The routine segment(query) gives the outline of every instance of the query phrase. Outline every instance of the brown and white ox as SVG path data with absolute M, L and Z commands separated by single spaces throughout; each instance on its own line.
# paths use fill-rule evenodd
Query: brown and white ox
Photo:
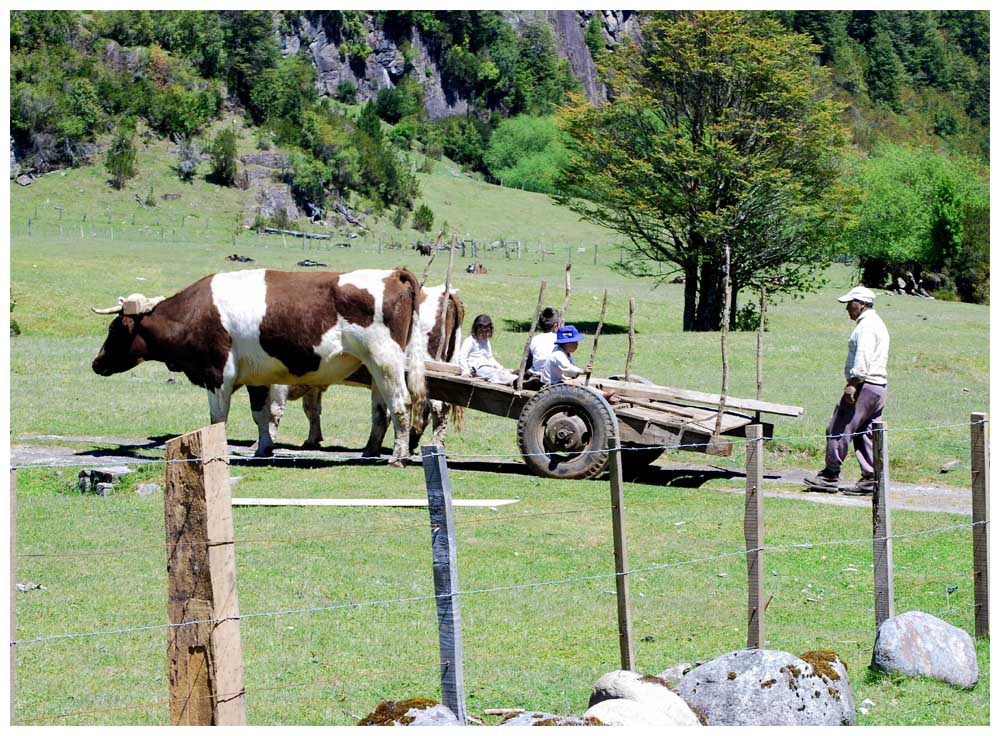
M 211 422 L 224 422 L 228 416 L 233 390 L 246 384 L 259 436 L 256 454 L 265 457 L 274 451 L 269 429 L 268 386 L 275 384 L 328 385 L 343 382 L 364 366 L 389 407 L 396 436 L 391 463 L 401 464 L 408 455 L 409 401 L 423 400 L 426 390 L 424 371 L 426 345 L 418 314 L 420 286 L 415 276 L 407 270 L 361 270 L 345 273 L 322 272 L 308 273 L 258 269 L 216 274 L 200 280 L 171 297 L 148 299 L 139 295 L 119 300 L 119 307 L 95 312 L 118 313 L 91 368 L 103 377 L 126 371 L 147 360 L 163 361 L 170 370 L 183 372 L 193 383 L 208 389 Z
M 461 343 L 461 328 L 464 317 L 464 307 L 455 290 L 451 288 L 446 311 L 444 307 L 445 284 L 422 289 L 419 301 L 419 315 L 421 330 L 424 334 L 430 358 L 455 363 L 458 347 Z M 303 409 L 309 423 L 309 432 L 302 448 L 319 448 L 323 440 L 321 427 L 322 397 L 327 387 L 298 385 L 276 385 L 271 387 L 269 398 L 271 439 L 277 441 L 277 430 L 284 413 L 286 402 L 302 399 Z M 442 401 L 425 398 L 420 402 L 416 402 L 411 413 L 412 423 L 410 433 L 409 450 L 413 453 L 428 422 L 432 423 L 432 444 L 443 445 L 447 430 L 449 408 L 456 425 L 461 424 L 462 406 L 449 406 Z M 388 427 L 389 413 L 386 403 L 378 389 L 373 386 L 371 395 L 372 407 L 372 424 L 370 434 L 362 455 L 366 457 L 378 457 Z M 365 375 L 352 376 L 351 383 L 367 383 Z

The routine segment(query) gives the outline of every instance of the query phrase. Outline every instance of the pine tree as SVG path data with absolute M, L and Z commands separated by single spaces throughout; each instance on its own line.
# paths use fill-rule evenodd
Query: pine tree
M 905 72 L 902 64 L 894 48 L 891 36 L 883 25 L 876 23 L 876 31 L 868 47 L 869 62 L 865 77 L 870 98 L 873 102 L 884 104 L 896 112 L 901 112 L 900 91 L 903 85 Z

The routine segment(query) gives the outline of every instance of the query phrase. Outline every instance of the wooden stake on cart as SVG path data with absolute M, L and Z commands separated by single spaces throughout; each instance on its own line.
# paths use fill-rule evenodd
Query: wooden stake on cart
M 765 325 L 766 303 L 766 287 L 762 285 L 760 297 L 760 314 L 757 338 L 757 352 L 756 356 L 757 364 L 757 399 L 762 400 L 763 370 L 763 341 Z
M 445 231 L 441 230 L 436 239 L 429 259 L 425 267 L 420 284 L 421 289 L 423 289 L 429 275 L 431 264 L 432 264 L 438 250 L 438 247 Z
M 717 416 L 714 431 L 710 442 L 710 446 L 718 440 L 720 434 L 722 419 L 725 409 L 728 387 L 729 368 L 728 361 L 728 335 L 730 304 L 730 247 L 726 243 L 725 250 L 723 287 L 724 295 L 724 302 L 722 319 L 721 342 L 723 377 Z
M 538 300 L 534 312 L 529 332 L 527 341 L 524 348 L 518 371 L 518 376 L 516 382 L 516 390 L 520 391 L 523 387 L 524 375 L 526 369 L 527 359 L 530 349 L 530 343 L 534 336 L 543 302 L 544 294 L 546 287 L 546 280 L 541 282 Z
M 595 332 L 594 341 L 590 358 L 585 369 L 585 385 L 589 385 L 590 376 L 591 376 L 597 352 L 599 339 L 604 323 L 606 312 L 608 296 L 607 288 L 604 292 L 600 318 Z
M 629 345 L 625 368 L 625 382 L 630 381 L 632 361 L 634 357 L 635 349 L 635 297 L 629 298 L 629 316 L 628 335 Z
M 450 287 L 454 256 L 454 253 L 457 246 L 457 236 L 453 235 L 449 253 L 449 259 L 446 273 L 445 286 L 442 304 L 441 335 L 435 357 L 440 362 L 446 341 L 448 308 L 450 296 Z
M 571 264 L 567 264 L 565 271 L 565 295 L 559 319 L 560 319 L 560 326 L 565 325 L 566 323 L 566 315 L 570 299 L 571 289 Z

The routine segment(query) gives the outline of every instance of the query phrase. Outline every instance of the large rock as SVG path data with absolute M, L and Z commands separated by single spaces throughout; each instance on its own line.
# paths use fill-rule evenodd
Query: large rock
M 646 703 L 625 699 L 612 699 L 602 701 L 591 707 L 584 714 L 584 718 L 593 718 L 608 726 L 624 726 L 640 728 L 653 727 L 667 727 L 681 725 L 699 725 L 696 720 L 694 724 L 687 723 L 681 724 L 675 722 L 663 711 Z
M 965 631 L 929 614 L 918 611 L 910 611 L 886 620 L 879 628 L 872 657 L 872 666 L 885 672 L 933 678 L 963 688 L 973 688 L 979 679 L 976 651 L 972 638 Z
M 504 726 L 592 726 L 609 725 L 592 718 L 578 718 L 571 716 L 565 716 L 537 711 L 528 711 L 508 718 L 499 725 Z
M 663 718 L 656 719 L 665 725 L 684 726 L 696 726 L 701 725 L 697 716 L 682 698 L 672 691 L 667 682 L 659 678 L 625 670 L 617 670 L 606 674 L 599 679 L 593 688 L 588 705 L 591 709 L 602 702 L 613 700 L 625 700 L 641 704 L 652 709 Z M 623 713 L 631 713 L 627 706 L 615 706 L 623 709 Z M 620 725 L 610 723 L 595 713 L 594 715 L 610 725 Z
M 78 478 L 78 489 L 81 494 L 88 494 L 95 493 L 99 495 L 108 495 L 114 483 L 121 477 L 133 471 L 127 466 L 103 466 L 99 468 L 86 468 L 79 471 Z
M 359 721 L 358 726 L 458 726 L 462 725 L 454 714 L 449 708 L 430 699 L 416 698 L 402 701 L 382 701 L 373 712 Z
M 846 669 L 834 653 L 825 651 L 806 653 L 801 658 L 785 652 L 770 650 L 740 650 L 722 655 L 696 668 L 683 677 L 677 686 L 677 691 L 691 707 L 704 715 L 709 726 L 748 725 L 762 726 L 775 725 L 853 725 L 855 720 L 854 701 Z

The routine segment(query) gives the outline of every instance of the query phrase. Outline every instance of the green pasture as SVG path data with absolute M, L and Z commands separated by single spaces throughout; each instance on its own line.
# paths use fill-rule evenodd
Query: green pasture
M 10 342 L 10 434 L 15 445 L 39 435 L 59 435 L 75 450 L 118 449 L 116 442 L 70 438 L 165 438 L 208 423 L 206 394 L 160 364 L 144 364 L 127 374 L 102 379 L 89 369 L 110 321 L 89 311 L 133 292 L 168 295 L 211 272 L 251 267 L 293 269 L 305 257 L 337 269 L 406 266 L 421 276 L 427 259 L 389 242 L 411 243 L 417 233 L 396 230 L 384 219 L 349 249 L 252 234 L 239 226 L 244 194 L 205 183 L 177 184 L 168 148 L 151 144 L 140 162 L 140 178 L 124 192 L 112 192 L 99 168 L 84 168 L 47 176 L 11 194 L 10 286 L 21 334 Z M 426 510 L 239 508 L 235 512 L 240 612 L 242 633 L 251 724 L 354 724 L 381 700 L 438 695 L 437 646 Z M 463 430 L 448 437 L 452 486 L 458 498 L 520 498 L 508 507 L 457 510 L 459 577 L 462 597 L 469 710 L 512 706 L 581 714 L 595 679 L 619 665 L 607 483 L 545 480 L 493 468 L 492 458 L 516 461 L 515 423 L 468 411 Z M 134 476 L 109 498 L 81 497 L 74 492 L 76 469 L 22 469 L 18 472 L 18 582 L 37 582 L 46 588 L 17 594 L 17 722 L 51 725 L 151 725 L 167 723 L 165 641 L 166 589 L 162 497 L 136 497 Z M 466 306 L 466 327 L 479 312 L 490 313 L 497 327 L 494 350 L 506 365 L 518 363 L 541 279 L 548 281 L 546 303 L 561 305 L 565 264 L 571 257 L 573 286 L 568 318 L 592 336 L 606 288 L 610 302 L 594 373 L 605 375 L 624 370 L 629 297 L 638 300 L 636 372 L 660 384 L 715 393 L 721 388 L 720 335 L 681 332 L 682 285 L 643 282 L 616 273 L 615 235 L 584 225 L 540 195 L 505 190 L 457 176 L 444 161 L 420 179 L 424 199 L 460 238 L 523 240 L 522 258 L 504 259 L 502 250 L 478 253 L 489 273 L 476 277 L 463 272 L 471 258 L 456 257 L 453 279 Z M 765 523 L 767 545 L 803 545 L 767 552 L 768 645 L 798 654 L 813 649 L 835 649 L 848 664 L 856 701 L 875 701 L 861 725 L 978 725 L 989 723 L 989 645 L 978 643 L 981 682 L 967 693 L 935 682 L 873 676 L 867 669 L 873 638 L 870 511 L 768 498 Z M 705 660 L 745 645 L 745 570 L 741 495 L 721 492 L 735 481 L 712 481 L 697 489 L 634 483 L 625 489 L 638 669 L 653 675 L 681 661 Z M 892 479 L 968 486 L 969 413 L 989 409 L 988 307 L 880 294 L 877 306 L 893 336 L 888 409 Z M 771 305 L 765 343 L 763 399 L 806 407 L 800 419 L 775 418 L 775 440 L 766 453 L 765 467 L 817 469 L 822 463 L 822 434 L 842 384 L 842 363 L 851 324 L 836 297 L 854 283 L 851 269 L 836 265 L 819 292 Z M 962 515 L 899 513 L 892 518 L 896 534 L 938 530 L 895 540 L 896 611 L 921 609 L 972 631 L 971 534 Z M 421 497 L 423 471 L 330 461 L 299 467 L 233 463 L 239 496 Z M 326 445 L 360 450 L 368 434 L 368 392 L 334 386 L 324 403 Z M 730 335 L 730 394 L 753 398 L 756 390 L 755 333 Z M 245 394 L 235 396 L 228 430 L 231 441 L 248 445 L 256 436 Z M 279 445 L 297 446 L 307 434 L 303 414 L 292 404 L 280 428 Z M 728 459 L 671 451 L 662 459 L 742 468 L 741 450 Z M 148 627 L 162 628 L 33 642 L 39 637 Z M 152 185 L 159 205 L 142 210 L 133 199 Z M 438 254 L 428 282 L 443 282 L 448 253 Z M 162 480 L 162 465 L 138 472 L 141 480 Z M 257 260 L 248 266 L 224 260 L 234 251 Z M 945 476 L 937 471 L 956 458 L 963 465 Z
M 423 509 L 237 508 L 234 513 L 241 629 L 250 724 L 353 724 L 383 699 L 438 695 L 436 630 L 427 514 Z M 149 725 L 166 723 L 165 615 L 166 587 L 162 497 L 140 498 L 126 489 L 110 498 L 81 498 L 69 490 L 75 471 L 21 470 L 18 483 L 18 579 L 46 586 L 18 596 L 16 720 L 47 725 Z M 449 474 L 456 498 L 520 498 L 514 506 L 455 510 L 461 601 L 469 709 L 480 716 L 485 708 L 516 706 L 572 714 L 585 711 L 590 689 L 600 675 L 619 666 L 608 489 L 603 482 L 563 482 L 479 470 L 455 461 Z M 981 681 L 973 691 L 960 691 L 937 682 L 874 675 L 867 670 L 874 633 L 869 511 L 768 498 L 765 504 L 767 544 L 782 548 L 766 553 L 767 646 L 799 654 L 814 649 L 835 649 L 848 665 L 856 702 L 875 701 L 861 725 L 985 725 L 989 719 L 989 645 L 978 644 Z M 746 645 L 742 496 L 711 490 L 628 484 L 626 502 L 637 669 L 654 675 L 679 662 L 707 659 Z M 961 516 L 899 512 L 894 518 L 896 611 L 920 609 L 971 631 L 973 625 L 969 531 Z M 238 496 L 341 497 L 419 497 L 423 492 L 422 470 L 336 464 L 291 469 L 234 464 Z M 147 626 L 149 630 L 32 642 L 44 636 L 112 631 Z M 145 480 L 158 480 L 162 466 L 140 471 Z

